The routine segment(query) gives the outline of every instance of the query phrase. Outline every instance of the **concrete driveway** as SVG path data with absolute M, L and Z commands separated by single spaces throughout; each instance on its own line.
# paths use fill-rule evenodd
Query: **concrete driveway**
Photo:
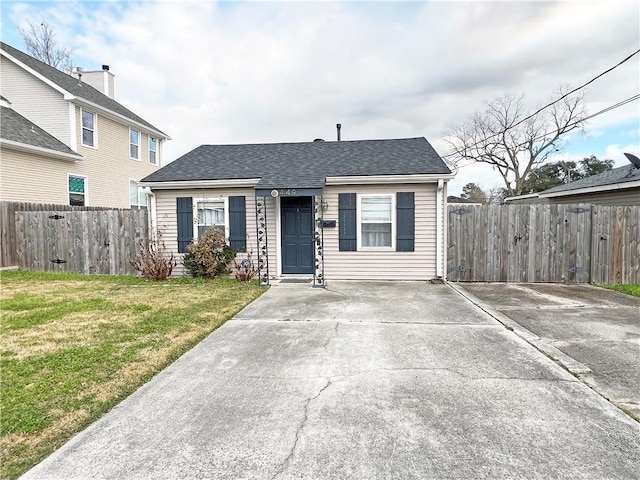
M 105 416 L 25 475 L 24 479 L 64 479 L 87 478 L 138 479 L 214 478 L 218 479 L 467 478 L 637 478 L 640 465 L 640 434 L 637 423 L 447 285 L 418 283 L 332 282 L 327 290 L 281 285 L 273 288 Z
M 454 286 L 474 295 L 470 299 L 484 308 L 492 308 L 527 330 L 535 336 L 533 343 L 563 363 L 576 375 L 605 397 L 640 420 L 640 299 L 625 294 L 589 285 L 466 283 Z M 562 355 L 556 355 L 555 349 L 560 351 Z

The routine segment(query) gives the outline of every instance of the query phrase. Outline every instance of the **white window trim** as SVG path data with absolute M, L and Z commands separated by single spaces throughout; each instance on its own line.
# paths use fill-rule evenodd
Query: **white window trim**
M 72 173 L 67 173 L 67 182 L 66 186 L 67 200 L 67 204 L 71 205 L 69 197 L 70 192 L 69 187 L 69 178 L 71 177 L 84 178 L 84 207 L 89 206 L 89 201 L 88 180 L 88 176 L 84 175 Z
M 148 135 L 148 160 L 149 164 L 155 166 L 159 166 L 159 156 L 158 152 L 159 146 L 159 142 L 158 138 Z M 155 163 L 151 163 L 151 139 L 155 140 L 156 145 L 155 156 Z
M 377 194 L 357 194 L 357 206 L 356 210 L 357 218 L 357 251 L 395 251 L 396 247 L 396 195 L 392 193 L 379 193 Z M 361 204 L 362 198 L 368 198 L 370 197 L 389 197 L 391 200 L 391 246 L 378 247 L 376 246 L 371 247 L 362 245 L 362 217 L 361 219 L 362 208 Z
M 131 182 L 135 182 L 136 183 L 137 193 L 137 199 L 138 203 L 135 206 L 135 208 L 140 209 L 142 204 L 141 203 L 140 195 L 143 191 L 143 187 L 138 186 L 138 180 L 136 179 L 130 178 L 129 181 L 129 202 L 130 208 L 134 208 L 134 206 L 131 202 Z M 149 202 L 144 206 L 149 209 Z
M 98 115 L 94 111 L 86 110 L 81 107 L 80 110 L 80 141 L 82 146 L 87 148 L 98 149 Z M 83 138 L 83 130 L 84 128 L 82 118 L 84 112 L 88 113 L 93 115 L 94 121 L 93 135 L 94 145 L 89 145 L 84 143 Z
M 141 150 L 140 146 L 141 142 L 141 131 L 133 128 L 129 127 L 129 138 L 128 142 L 129 148 L 129 158 L 133 160 L 140 161 L 141 161 Z M 138 142 L 137 144 L 133 144 L 131 141 L 131 132 L 133 131 L 137 132 L 138 136 Z M 131 154 L 131 147 L 132 145 L 137 145 L 138 149 L 138 157 L 132 157 Z
M 229 224 L 229 212 L 228 197 L 211 197 L 209 198 L 205 198 L 193 199 L 193 229 L 194 241 L 197 242 L 199 237 L 198 220 L 198 204 L 206 202 L 224 202 L 225 230 L 225 238 L 228 244 L 229 242 L 230 229 Z

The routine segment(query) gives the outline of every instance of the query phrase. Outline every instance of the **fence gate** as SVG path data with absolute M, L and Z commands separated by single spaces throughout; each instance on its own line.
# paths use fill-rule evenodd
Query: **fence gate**
M 448 267 L 448 279 L 455 281 L 503 282 L 561 282 L 584 283 L 590 281 L 591 231 L 591 205 L 493 205 L 471 206 L 455 205 L 448 208 L 449 232 Z
M 75 272 L 90 274 L 135 274 L 129 262 L 135 256 L 140 242 L 148 242 L 147 210 L 136 210 L 53 211 L 41 212 L 16 212 L 17 257 L 20 268 L 32 270 Z

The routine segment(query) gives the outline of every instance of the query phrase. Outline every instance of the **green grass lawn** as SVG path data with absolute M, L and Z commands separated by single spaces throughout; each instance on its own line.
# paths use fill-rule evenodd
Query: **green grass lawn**
M 0 478 L 15 478 L 60 446 L 74 434 L 91 423 L 222 324 L 263 292 L 260 287 L 240 283 L 233 279 L 207 280 L 185 278 L 161 282 L 150 282 L 137 277 L 86 276 L 73 274 L 53 274 L 29 272 L 5 272 L 0 275 L 0 309 L 3 318 L 0 325 L 1 415 L 2 468 Z
M 640 285 L 638 284 L 625 285 L 615 284 L 608 285 L 599 285 L 605 288 L 614 290 L 628 294 L 636 297 L 640 297 Z

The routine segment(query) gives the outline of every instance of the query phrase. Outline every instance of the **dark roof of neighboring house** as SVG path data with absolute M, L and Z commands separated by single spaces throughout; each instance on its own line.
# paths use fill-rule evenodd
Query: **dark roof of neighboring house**
M 62 153 L 82 157 L 79 154 L 41 128 L 10 108 L 2 106 L 0 109 L 0 138 L 10 141 L 51 150 Z
M 86 83 L 80 81 L 76 78 L 40 61 L 33 57 L 3 42 L 0 42 L 2 49 L 15 58 L 24 64 L 63 89 L 80 98 L 121 115 L 130 120 L 134 121 L 160 133 L 164 133 L 154 126 L 126 108 L 118 102 Z
M 361 176 L 384 175 L 433 174 L 450 175 L 450 170 L 424 137 L 403 139 L 347 141 L 317 141 L 313 142 L 231 145 L 202 145 L 141 180 L 147 182 L 211 180 L 260 178 L 259 188 L 318 188 L 324 186 L 326 176 Z
M 551 193 L 566 192 L 570 195 L 572 190 L 587 188 L 598 187 L 615 184 L 623 183 L 640 180 L 640 168 L 636 168 L 630 164 L 610 170 L 572 182 L 548 189 L 539 193 L 542 195 Z

